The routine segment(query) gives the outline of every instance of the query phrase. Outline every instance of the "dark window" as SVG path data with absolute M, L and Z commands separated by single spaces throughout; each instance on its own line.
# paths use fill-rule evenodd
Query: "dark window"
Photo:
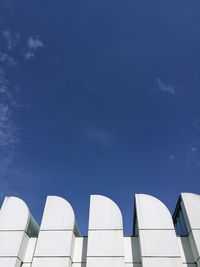
M 184 216 L 184 215 L 180 204 L 179 206 L 174 217 L 174 222 L 176 234 L 179 236 L 186 236 L 188 235 L 188 231 Z

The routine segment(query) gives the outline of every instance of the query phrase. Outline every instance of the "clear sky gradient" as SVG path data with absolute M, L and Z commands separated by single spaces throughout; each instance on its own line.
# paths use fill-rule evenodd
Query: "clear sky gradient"
M 75 211 L 79 227 L 85 236 L 87 231 L 90 194 L 103 194 L 114 200 L 120 207 L 124 216 L 125 234 L 131 234 L 133 217 L 134 193 L 144 193 L 151 194 L 159 198 L 173 211 L 180 192 L 191 192 L 200 193 L 200 18 L 200 0 L 174 0 L 145 0 L 141 1 L 129 0 L 124 1 L 120 0 L 57 0 L 0 0 L 0 196 L 1 202 L 6 195 L 16 195 L 25 200 L 39 223 L 47 195 L 59 195 L 69 200 Z

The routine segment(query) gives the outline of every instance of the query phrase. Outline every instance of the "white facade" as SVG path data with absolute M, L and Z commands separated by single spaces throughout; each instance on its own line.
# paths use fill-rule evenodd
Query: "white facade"
M 133 231 L 133 236 L 125 237 L 123 231 L 123 220 L 120 209 L 113 201 L 104 196 L 96 195 L 91 195 L 89 218 L 88 236 L 84 237 L 80 235 L 78 228 L 76 224 L 74 212 L 71 206 L 65 199 L 54 196 L 47 197 L 46 203 L 40 228 L 31 215 L 28 208 L 24 202 L 18 198 L 14 197 L 6 197 L 0 211 L 0 267 L 200 267 L 200 195 L 188 193 L 184 193 L 180 195 L 173 218 L 165 205 L 157 199 L 149 195 L 139 194 L 135 195 L 135 211 Z

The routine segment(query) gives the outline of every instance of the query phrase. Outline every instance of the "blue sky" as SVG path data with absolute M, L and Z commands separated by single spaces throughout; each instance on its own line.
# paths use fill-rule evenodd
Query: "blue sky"
M 159 198 L 173 211 L 180 192 L 191 192 L 200 193 L 200 37 L 200 2 L 184 0 L 153 1 L 86 0 L 82 1 L 24 0 L 0 0 L 0 194 L 1 202 L 6 195 L 15 195 L 24 199 L 39 223 L 47 195 L 59 195 L 70 201 L 75 211 L 79 227 L 83 234 L 87 234 L 89 194 L 103 194 L 113 199 L 120 207 L 124 216 L 125 234 L 132 233 L 133 208 L 133 193 L 144 193 L 151 194 Z

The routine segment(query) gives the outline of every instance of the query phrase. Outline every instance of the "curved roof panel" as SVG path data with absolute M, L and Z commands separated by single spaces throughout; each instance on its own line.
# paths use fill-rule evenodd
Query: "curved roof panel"
M 110 199 L 104 196 L 100 195 L 92 195 L 91 197 L 90 204 L 89 225 L 89 230 L 112 230 L 123 229 L 122 215 L 120 210 L 116 203 L 114 202 Z

